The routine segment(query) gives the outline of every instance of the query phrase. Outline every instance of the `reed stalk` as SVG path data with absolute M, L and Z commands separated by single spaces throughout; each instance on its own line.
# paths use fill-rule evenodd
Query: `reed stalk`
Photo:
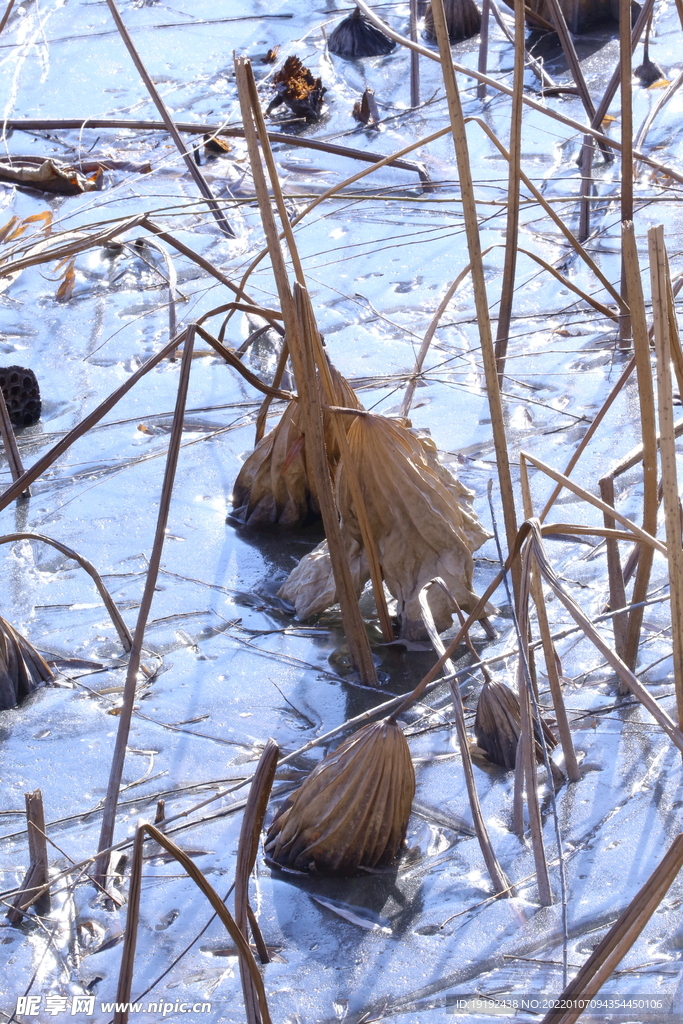
M 480 42 L 478 54 L 478 71 L 485 75 L 487 70 L 487 65 L 489 34 L 490 9 L 491 7 L 490 0 L 482 0 L 482 16 L 480 32 Z M 487 92 L 487 87 L 485 82 L 479 82 L 477 86 L 477 98 L 481 100 L 485 99 Z
M 279 746 L 269 738 L 262 753 L 250 787 L 241 827 L 235 871 L 235 923 L 248 944 L 249 902 L 249 879 L 255 863 L 260 838 L 279 755 Z M 244 957 L 240 957 L 240 972 L 248 1024 L 262 1024 L 258 996 L 249 965 Z M 257 923 L 256 932 L 261 940 L 259 946 L 265 947 Z
M 537 770 L 530 692 L 532 688 L 528 665 L 528 647 L 524 648 L 525 639 L 528 635 L 528 611 L 529 587 L 532 565 L 529 545 L 523 555 L 519 604 L 519 631 L 518 635 L 519 651 L 517 662 L 517 678 L 520 707 L 521 740 L 522 750 L 519 761 L 519 767 L 524 776 L 527 808 L 540 902 L 542 906 L 551 906 L 553 901 L 543 836 L 543 828 L 538 795 Z M 553 786 L 552 773 L 548 770 L 548 785 Z M 544 743 L 541 724 L 539 719 L 540 743 Z
M 568 778 L 570 782 L 577 782 L 581 778 L 566 710 L 559 671 L 559 659 L 551 634 L 542 583 L 536 566 L 532 566 L 532 572 L 530 584 L 530 592 L 535 605 L 547 675 Z M 522 456 L 520 460 L 520 478 L 525 519 L 531 519 L 534 515 L 529 483 L 526 459 Z
M 411 51 L 410 58 L 410 97 L 411 107 L 418 107 L 420 103 L 420 80 L 419 55 L 416 51 Z M 410 0 L 409 13 L 409 31 L 411 40 L 417 43 L 418 35 L 418 0 Z
M 622 224 L 633 221 L 633 179 L 634 175 L 633 148 L 632 64 L 631 39 L 631 0 L 619 0 L 620 71 L 621 107 L 621 200 L 620 204 Z M 630 316 L 622 315 L 619 327 L 619 339 L 622 347 L 629 347 L 632 331 Z M 625 301 L 629 302 L 627 277 L 623 247 L 622 248 L 621 273 L 621 293 Z
M 566 478 L 572 472 L 596 431 L 619 394 L 629 379 L 636 365 L 634 357 L 628 363 L 598 412 L 590 424 L 587 430 L 566 466 L 563 474 Z M 563 484 L 559 482 L 552 492 L 538 518 L 543 522 L 563 488 Z
M 683 834 L 678 834 L 664 857 L 645 884 L 598 945 L 573 980 L 569 983 L 556 1001 L 557 1005 L 544 1016 L 541 1024 L 573 1024 L 595 996 L 635 942 L 658 907 L 683 866 Z
M 187 149 L 162 99 L 142 61 L 123 21 L 114 0 L 106 0 L 107 4 L 120 35 L 139 74 L 167 129 L 180 153 L 190 174 L 194 179 L 221 231 L 230 238 L 234 238 L 235 234 L 226 217 L 221 206 L 217 201 L 192 155 Z
M 652 535 L 656 535 L 658 502 L 657 491 L 657 451 L 656 412 L 645 307 L 634 227 L 632 220 L 622 223 L 622 248 L 628 295 L 630 299 L 630 313 L 637 377 L 642 439 L 643 463 L 643 528 Z M 653 548 L 640 544 L 638 564 L 631 600 L 636 605 L 646 600 L 654 553 Z M 629 613 L 624 661 L 633 672 L 636 666 L 644 608 L 634 607 Z
M 135 697 L 135 693 L 146 626 L 155 590 L 165 537 L 182 433 L 194 342 L 194 324 L 187 327 L 181 363 L 176 402 L 159 505 L 155 535 L 146 576 L 145 584 L 130 652 L 115 743 L 104 806 L 98 850 L 99 854 L 93 874 L 100 884 L 106 887 L 108 855 L 102 852 L 112 846 L 118 799 Z
M 624 607 L 626 603 L 624 580 L 619 551 L 618 541 L 612 537 L 608 537 L 605 542 L 607 557 L 608 579 L 610 598 L 610 608 L 619 609 Z M 626 653 L 627 621 L 626 612 L 615 615 L 613 622 L 615 649 L 620 658 L 624 659 Z M 599 485 L 602 501 L 613 510 L 615 503 L 614 478 L 610 473 L 599 480 Z M 603 515 L 605 527 L 613 530 L 615 523 L 613 516 L 605 511 Z M 620 687 L 620 693 L 626 692 Z
M 383 579 L 376 547 L 370 526 L 360 481 L 349 448 L 345 430 L 335 415 L 333 419 L 333 428 L 340 453 L 340 461 L 346 468 L 351 493 L 369 563 L 374 597 L 385 642 L 393 642 L 394 634 L 384 592 Z M 306 284 L 296 242 L 286 209 L 278 175 L 261 110 L 251 65 L 245 61 L 243 66 L 245 88 L 248 92 L 251 110 L 267 168 L 282 227 L 299 286 L 305 290 Z M 308 307 L 307 319 L 314 326 L 310 336 L 312 352 L 328 405 L 333 405 L 335 400 L 331 377 L 321 343 L 308 293 L 306 292 Z
M 462 698 L 458 684 L 454 677 L 455 669 L 450 659 L 446 658 L 443 667 L 449 679 L 458 742 L 462 760 L 467 792 L 475 830 L 489 875 L 495 891 L 509 897 L 515 894 L 499 863 L 489 837 L 482 811 L 476 786 L 466 727 Z M 427 597 L 427 591 L 433 585 L 438 585 L 451 597 L 460 621 L 465 622 L 460 608 L 450 594 L 443 580 L 437 578 L 429 582 L 421 591 L 419 598 L 423 620 L 431 641 L 438 655 L 443 656 L 445 652 L 445 647 L 436 628 Z M 469 640 L 469 635 L 466 630 L 465 634 Z
M 583 134 L 587 135 L 617 152 L 621 152 L 621 141 L 608 136 L 593 125 L 587 126 L 525 95 L 523 101 L 525 105 Z M 434 61 L 442 60 L 435 53 L 395 31 L 374 12 L 364 0 L 353 0 L 370 21 L 390 38 Z M 513 89 L 502 82 L 483 74 L 472 68 L 453 61 L 449 54 L 448 65 L 457 72 L 484 83 L 497 91 L 509 96 L 513 95 Z M 633 156 L 644 163 L 683 184 L 683 173 L 660 163 L 649 156 L 634 149 Z M 651 11 L 654 0 L 645 0 L 632 36 L 632 49 L 637 45 L 636 30 L 641 34 L 647 18 L 642 22 L 643 11 Z M 595 124 L 600 125 L 607 108 L 601 114 L 602 102 L 596 113 Z M 618 86 L 619 78 L 617 72 L 615 90 Z M 612 92 L 607 107 L 613 97 Z
M 248 943 L 218 894 L 188 855 L 167 836 L 153 825 L 143 822 L 138 825 L 135 837 L 131 862 L 128 909 L 116 999 L 121 1009 L 117 1007 L 112 1024 L 127 1024 L 128 1019 L 138 928 L 142 882 L 143 854 L 145 835 L 149 836 L 174 857 L 207 898 L 217 915 L 225 926 L 238 951 L 240 963 L 244 963 L 256 993 L 261 1024 L 271 1024 L 271 1020 L 263 981 Z
M 18 480 L 24 473 L 22 461 L 2 389 L 0 389 L 0 436 L 3 442 L 5 455 L 13 481 Z M 31 498 L 31 490 L 27 487 L 18 498 Z
M 441 60 L 441 64 L 457 164 L 472 277 L 476 312 L 492 426 L 508 551 L 512 549 L 517 531 L 516 515 L 505 428 L 491 327 L 475 197 L 469 155 L 466 131 L 458 88 L 453 68 L 443 0 L 433 0 L 432 11 Z
M 507 211 L 504 264 L 495 346 L 495 357 L 500 388 L 502 387 L 508 343 L 514 293 L 519 233 L 522 124 L 525 62 L 525 29 L 524 8 L 520 1 L 515 6 L 513 93 L 511 107 L 511 120 L 508 165 Z
M 80 553 L 59 541 L 38 533 L 26 531 L 0 536 L 0 544 L 10 543 L 22 540 L 33 540 L 50 545 L 78 563 L 91 577 L 110 616 L 123 646 L 125 651 L 130 651 L 132 644 L 132 636 L 103 580 L 92 563 Z
M 674 678 L 679 726 L 683 726 L 683 548 L 681 544 L 681 518 L 677 477 L 671 373 L 671 335 L 676 329 L 673 311 L 670 304 L 670 280 L 663 225 L 648 230 L 655 346 L 657 361 L 657 382 L 662 478 L 670 589 Z

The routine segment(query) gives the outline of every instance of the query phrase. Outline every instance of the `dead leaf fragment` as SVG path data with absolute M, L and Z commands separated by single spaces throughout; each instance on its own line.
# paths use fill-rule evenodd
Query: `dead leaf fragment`
M 53 159 L 48 159 L 38 166 L 10 166 L 0 162 L 0 181 L 5 181 L 63 195 L 74 195 L 97 190 L 100 186 L 103 173 L 99 169 L 87 178 L 75 168 L 58 164 Z

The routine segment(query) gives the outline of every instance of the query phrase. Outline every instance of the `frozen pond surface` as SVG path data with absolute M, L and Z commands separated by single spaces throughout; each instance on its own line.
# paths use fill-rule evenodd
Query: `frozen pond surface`
M 124 773 L 115 840 L 125 839 L 165 799 L 167 816 L 190 812 L 175 836 L 223 897 L 232 885 L 241 814 L 232 812 L 269 736 L 287 753 L 394 694 L 407 692 L 434 661 L 431 651 L 375 646 L 383 683 L 375 693 L 350 678 L 337 614 L 303 625 L 284 613 L 273 595 L 296 561 L 320 539 L 319 530 L 265 535 L 226 524 L 232 483 L 253 442 L 259 395 L 197 339 L 177 478 Z M 540 908 L 530 847 L 511 832 L 512 776 L 502 770 L 475 768 L 484 813 L 501 865 L 518 886 L 514 900 L 486 901 L 492 891 L 477 841 L 460 827 L 470 816 L 445 684 L 405 716 L 418 787 L 405 853 L 392 873 L 336 880 L 273 874 L 259 854 L 252 902 L 275 959 L 264 972 L 271 1013 L 277 1023 L 390 1020 L 398 1024 L 446 1024 L 463 995 L 548 997 L 562 991 L 562 933 L 555 835 L 549 805 L 542 805 L 555 906 Z M 0 868 L 4 893 L 20 885 L 28 864 L 22 793 L 42 788 L 54 875 L 95 852 L 125 672 L 125 652 L 89 578 L 72 560 L 36 541 L 0 547 L 0 613 L 62 668 L 55 685 L 40 690 L 21 707 L 1 713 Z M 424 192 L 415 173 L 386 166 L 316 210 L 296 229 L 304 270 L 332 361 L 355 386 L 365 407 L 395 413 L 422 337 L 448 285 L 468 262 L 451 142 L 448 136 L 416 152 L 438 188 Z M 445 126 L 447 116 L 438 66 L 421 59 L 423 106 L 410 111 L 408 52 L 348 63 L 327 53 L 324 34 L 342 15 L 334 2 L 300 12 L 290 1 L 127 0 L 119 9 L 176 121 L 239 124 L 231 52 L 251 55 L 266 106 L 274 68 L 261 61 L 271 47 L 299 55 L 328 88 L 323 119 L 304 134 L 386 155 Z M 569 892 L 569 964 L 578 967 L 651 873 L 681 826 L 680 755 L 644 710 L 617 694 L 614 679 L 588 641 L 574 634 L 558 643 L 582 780 L 557 792 Z M 38 265 L 1 284 L 0 363 L 29 365 L 42 383 L 43 419 L 18 437 L 24 465 L 30 465 L 169 340 L 166 265 L 140 228 L 124 235 L 124 249 L 96 247 L 76 257 L 73 295 L 57 300 L 64 267 Z M 133 628 L 154 531 L 180 363 L 161 363 L 34 485 L 31 501 L 11 504 L 0 515 L 0 533 L 34 531 L 58 539 L 92 560 Z M 102 190 L 62 199 L 0 186 L 1 222 L 52 211 L 54 231 L 84 227 L 145 211 L 236 283 L 264 244 L 244 142 L 202 167 L 215 193 L 226 200 L 236 239 L 221 237 L 165 131 L 85 129 L 4 133 L 5 154 L 150 162 L 151 174 L 118 168 L 105 173 Z M 515 480 L 520 447 L 562 469 L 626 363 L 613 323 L 520 253 L 504 402 Z M 16 7 L 0 39 L 3 118 L 158 119 L 102 1 L 31 0 Z M 212 1004 L 202 1022 L 244 1020 L 238 964 L 228 937 L 198 889 L 172 860 L 151 854 L 145 864 L 133 998 Z M 93 1020 L 110 1019 L 99 1007 L 115 996 L 125 919 L 78 873 L 55 885 L 51 915 L 16 928 L 0 922 L 0 1010 L 10 1018 L 20 994 L 96 995 Z M 496 470 L 470 282 L 457 291 L 432 344 L 412 409 L 413 426 L 426 428 L 472 491 L 481 522 L 490 525 L 485 486 Z M 677 881 L 604 993 L 666 996 L 683 1014 L 683 883 Z M 578 135 L 538 112 L 525 111 L 522 167 L 574 230 L 578 219 Z M 476 123 L 468 127 L 492 314 L 497 312 L 503 257 L 507 165 Z M 610 465 L 641 441 L 634 378 L 606 416 L 574 476 L 592 492 Z M 294 211 L 365 165 L 324 153 L 276 145 L 278 166 Z M 553 566 L 582 608 L 594 618 L 608 602 L 605 548 L 564 541 L 547 543 Z M 538 206 L 522 206 L 520 242 L 604 304 L 612 301 Z M 647 227 L 664 221 L 674 274 L 680 269 L 680 192 L 641 167 L 635 187 L 636 229 L 645 269 Z M 597 201 L 588 249 L 611 282 L 620 283 L 618 165 L 596 162 Z M 675 717 L 668 603 L 647 608 L 639 668 L 653 696 Z M 230 291 L 176 252 L 180 325 L 231 299 Z M 643 146 L 672 167 L 682 164 L 681 93 L 666 105 Z M 658 3 L 651 52 L 672 81 L 679 72 L 681 27 L 673 3 Z M 618 55 L 614 36 L 597 32 L 579 41 L 588 85 L 599 100 Z M 479 117 L 507 144 L 511 104 L 500 94 L 478 99 L 471 80 L 460 79 L 466 116 Z M 474 640 L 487 657 L 511 651 L 496 673 L 514 680 L 514 636 L 503 590 L 496 593 L 498 641 Z M 350 110 L 367 84 L 375 90 L 384 122 L 375 131 L 356 127 Z M 556 521 L 602 524 L 599 514 L 565 491 L 552 512 Z M 639 521 L 643 480 L 637 467 L 619 480 L 619 509 Z M 513 49 L 493 21 L 489 73 L 511 80 Z M 325 752 L 315 747 L 278 773 L 274 790 L 285 793 Z M 250 293 L 267 307 L 278 306 L 269 264 L 264 260 L 249 280 Z M 371 931 L 337 915 L 313 896 L 366 909 L 382 927 Z M 478 552 L 474 586 L 481 594 L 497 568 L 491 541 Z M 276 355 L 267 338 L 246 357 L 253 371 L 272 376 Z M 635 88 L 634 123 L 639 126 L 662 93 Z M 225 343 L 238 349 L 253 328 L 242 313 L 228 324 Z M 650 589 L 655 597 L 668 589 L 666 563 L 657 555 Z M 408 4 L 382 6 L 400 32 L 407 30 Z M 583 121 L 579 99 L 567 96 L 546 102 Z M 530 480 L 537 511 L 552 489 L 538 472 Z M 476 68 L 478 40 L 454 47 L 460 62 Z M 557 600 L 548 603 L 554 632 L 572 624 Z M 557 82 L 567 81 L 566 67 L 552 50 L 545 64 Z M 462 687 L 472 717 L 480 679 L 476 672 Z M 120 862 L 116 885 L 127 893 L 127 863 Z M 381 637 L 370 606 L 365 605 L 372 637 Z M 235 788 L 200 810 L 190 810 L 210 796 Z M 538 82 L 528 71 L 526 88 L 537 95 Z M 44 1000 L 36 1021 L 52 1021 Z M 12 479 L 3 457 L 0 484 Z

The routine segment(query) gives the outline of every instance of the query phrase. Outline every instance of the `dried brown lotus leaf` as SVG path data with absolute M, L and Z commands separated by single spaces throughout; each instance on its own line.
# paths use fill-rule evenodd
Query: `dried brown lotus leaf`
M 454 43 L 469 38 L 480 33 L 482 16 L 474 0 L 445 0 L 444 9 L 450 42 Z M 427 39 L 431 41 L 437 40 L 431 4 L 431 2 L 425 14 L 424 26 Z
M 504 683 L 497 680 L 490 679 L 485 682 L 478 701 L 474 727 L 477 744 L 484 751 L 491 762 L 508 769 L 514 769 L 519 738 L 521 731 L 521 720 L 519 699 L 513 690 Z M 545 721 L 541 719 L 545 741 L 548 749 L 553 749 L 557 742 Z M 539 764 L 543 762 L 538 725 L 534 722 L 536 758 Z
M 462 609 L 471 610 L 478 598 L 472 589 L 473 553 L 489 536 L 480 524 L 471 505 L 472 494 L 439 461 L 434 441 L 407 428 L 403 423 L 380 416 L 365 416 L 354 419 L 347 433 L 350 450 L 359 477 L 371 531 L 387 586 L 396 601 L 402 637 L 413 640 L 427 638 L 419 602 L 420 591 L 433 577 L 441 576 Z M 301 561 L 278 593 L 295 606 L 300 617 L 306 618 L 305 609 L 323 610 L 336 600 L 321 547 Z M 337 493 L 342 532 L 359 594 L 370 575 L 366 559 L 358 559 L 364 548 L 343 465 L 338 472 Z M 453 605 L 448 595 L 439 588 L 431 588 L 428 598 L 437 629 L 442 632 L 452 624 Z
M 312 866 L 319 870 L 347 874 L 362 867 L 373 868 L 390 864 L 404 842 L 415 789 L 415 777 L 407 742 L 399 726 L 394 722 L 384 721 L 366 726 L 344 742 L 316 767 L 280 809 L 268 832 L 265 848 L 271 859 L 284 867 L 307 871 Z
M 44 682 L 52 678 L 52 671 L 37 650 L 6 621 L 0 617 L 0 710 L 5 710 L 15 706 Z
M 326 539 L 312 551 L 302 558 L 278 592 L 278 596 L 293 606 L 299 619 L 304 620 L 321 613 L 337 602 L 336 587 Z M 345 546 L 352 578 L 358 597 L 370 575 L 367 558 L 360 545 L 352 538 L 345 537 Z
M 233 518 L 252 526 L 279 524 L 288 527 L 300 525 L 312 515 L 319 515 L 319 509 L 315 485 L 308 468 L 298 401 L 293 401 L 287 407 L 278 425 L 261 440 L 243 465 L 234 485 L 232 500 L 234 508 Z M 352 408 L 362 408 L 354 391 L 342 375 L 330 364 L 330 369 L 336 405 Z M 339 458 L 339 452 L 334 435 L 331 414 L 324 413 L 325 442 L 331 472 L 334 476 Z M 340 420 L 347 429 L 351 425 L 352 417 L 346 416 Z

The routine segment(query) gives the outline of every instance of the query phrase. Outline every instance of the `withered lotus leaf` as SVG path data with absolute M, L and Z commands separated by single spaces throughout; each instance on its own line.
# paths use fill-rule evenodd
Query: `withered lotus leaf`
M 481 28 L 481 14 L 474 0 L 444 0 L 444 7 L 450 42 L 454 43 L 471 37 L 479 33 Z M 424 24 L 426 37 L 433 42 L 436 38 L 431 2 L 426 11 Z
M 300 525 L 311 515 L 319 515 L 319 509 L 314 482 L 308 468 L 298 401 L 293 401 L 287 407 L 278 425 L 261 440 L 243 465 L 234 485 L 232 500 L 234 508 L 232 517 L 250 526 L 278 524 L 289 527 Z M 361 408 L 354 391 L 342 375 L 330 364 L 330 371 L 337 405 L 352 408 Z M 324 413 L 325 442 L 331 471 L 334 476 L 339 456 L 330 413 Z M 340 419 L 346 429 L 351 425 L 352 417 L 346 415 Z
M 415 789 L 415 776 L 407 742 L 399 726 L 390 720 L 365 726 L 345 741 L 316 767 L 280 809 L 268 832 L 265 849 L 272 860 L 282 866 L 302 870 L 318 869 L 322 871 L 349 874 L 362 867 L 373 868 L 390 865 L 404 842 Z
M 478 746 L 485 751 L 490 761 L 504 768 L 514 769 L 519 738 L 521 731 L 521 720 L 519 699 L 513 690 L 501 681 L 490 679 L 485 682 L 479 697 L 474 725 L 475 736 Z M 545 721 L 541 719 L 545 741 L 549 750 L 556 746 L 556 740 Z M 539 763 L 543 761 L 538 725 L 534 722 L 536 758 Z
M 388 590 L 396 600 L 402 637 L 412 640 L 426 638 L 419 600 L 420 590 L 433 578 L 441 576 L 462 609 L 470 610 L 478 600 L 472 589 L 473 562 L 472 553 L 489 536 L 479 522 L 470 503 L 473 494 L 440 463 L 434 442 L 428 436 L 416 434 L 400 421 L 372 415 L 354 418 L 346 436 L 359 478 L 373 538 Z M 279 596 L 295 606 L 300 619 L 322 611 L 337 599 L 325 564 L 326 550 L 321 545 L 302 560 L 279 591 Z M 358 557 L 363 550 L 363 542 L 343 463 L 338 471 L 337 495 L 342 531 L 353 573 L 358 582 L 358 596 L 369 576 L 367 559 Z M 451 626 L 453 606 L 449 597 L 439 588 L 431 588 L 428 600 L 439 633 Z
M 0 710 L 6 710 L 15 706 L 44 682 L 53 677 L 52 671 L 36 649 L 4 619 L 0 616 Z

